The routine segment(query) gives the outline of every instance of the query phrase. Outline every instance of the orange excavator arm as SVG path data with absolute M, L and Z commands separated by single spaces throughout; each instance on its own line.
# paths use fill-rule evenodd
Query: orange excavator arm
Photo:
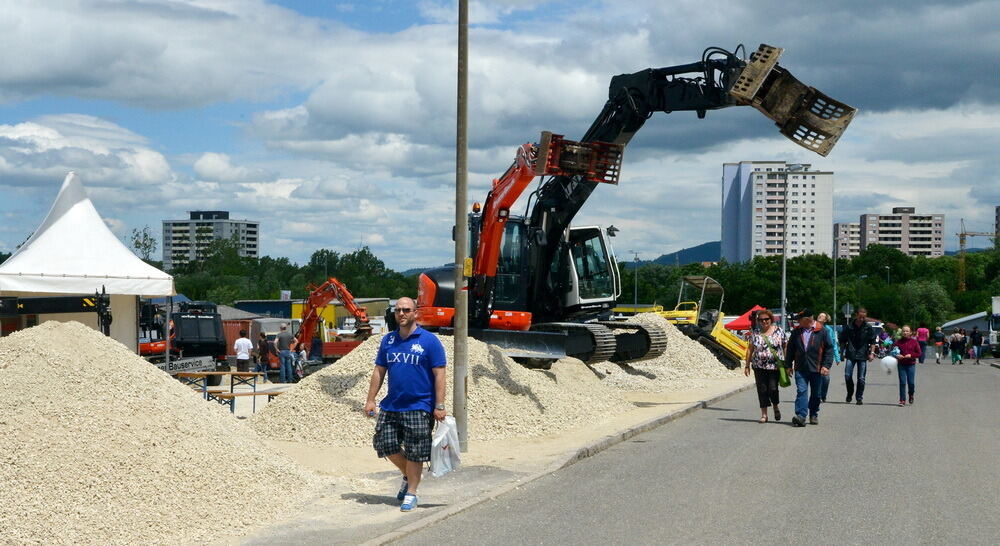
M 370 335 L 372 330 L 366 310 L 355 303 L 353 295 L 342 282 L 332 277 L 319 286 L 309 285 L 310 293 L 302 312 L 302 323 L 298 333 L 297 346 L 309 347 L 321 319 L 322 310 L 335 299 L 340 301 L 344 306 L 356 319 L 356 329 L 355 336 L 359 339 L 365 339 Z
M 510 209 L 535 177 L 545 175 L 577 175 L 594 182 L 617 184 L 623 147 L 619 145 L 597 142 L 582 143 L 566 140 L 560 135 L 547 132 L 542 133 L 539 144 L 525 143 L 518 148 L 515 161 L 501 177 L 494 180 L 482 210 L 482 223 L 473 264 L 473 274 L 470 284 L 470 324 L 475 327 L 484 328 L 488 327 L 493 305 L 494 285 L 504 230 L 510 215 Z

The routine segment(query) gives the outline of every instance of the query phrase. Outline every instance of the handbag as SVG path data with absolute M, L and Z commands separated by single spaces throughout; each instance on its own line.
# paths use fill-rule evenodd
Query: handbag
M 777 351 L 771 342 L 768 336 L 762 333 L 761 335 L 764 339 L 775 360 L 775 364 L 778 372 L 778 383 L 780 387 L 788 387 L 791 383 L 784 360 L 779 355 Z

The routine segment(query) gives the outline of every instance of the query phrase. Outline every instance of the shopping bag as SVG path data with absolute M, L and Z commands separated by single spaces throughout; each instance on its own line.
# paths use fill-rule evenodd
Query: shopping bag
M 791 383 L 787 368 L 782 365 L 777 365 L 776 367 L 778 371 L 778 383 L 780 387 L 790 387 Z
M 447 416 L 439 422 L 433 436 L 432 443 L 430 468 L 431 476 L 440 477 L 460 467 L 459 441 L 456 422 L 453 416 Z

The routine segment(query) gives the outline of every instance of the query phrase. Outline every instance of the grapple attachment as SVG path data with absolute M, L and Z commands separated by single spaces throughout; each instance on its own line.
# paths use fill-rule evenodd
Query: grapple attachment
M 534 171 L 536 175 L 573 176 L 579 175 L 593 182 L 614 184 L 618 183 L 624 145 L 596 141 L 588 142 L 577 142 L 564 139 L 563 136 L 544 131 L 541 135 Z
M 756 52 L 752 54 L 746 66 L 728 93 L 741 104 L 751 105 L 776 122 L 782 134 L 799 145 L 823 156 L 827 156 L 856 113 L 857 109 L 833 99 L 812 87 L 805 85 L 776 63 L 784 49 L 761 44 Z

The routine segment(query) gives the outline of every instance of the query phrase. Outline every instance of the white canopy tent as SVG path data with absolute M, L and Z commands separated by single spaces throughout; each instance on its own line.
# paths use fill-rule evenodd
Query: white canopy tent
M 172 276 L 138 259 L 107 227 L 94 207 L 77 175 L 71 171 L 66 177 L 50 211 L 31 237 L 7 260 L 0 266 L 0 295 L 28 297 L 60 294 L 91 295 L 104 289 L 110 294 L 112 315 L 111 336 L 132 349 L 137 348 L 137 296 L 166 296 L 175 294 Z M 40 315 L 39 323 L 48 320 L 75 320 L 97 328 L 96 312 Z

